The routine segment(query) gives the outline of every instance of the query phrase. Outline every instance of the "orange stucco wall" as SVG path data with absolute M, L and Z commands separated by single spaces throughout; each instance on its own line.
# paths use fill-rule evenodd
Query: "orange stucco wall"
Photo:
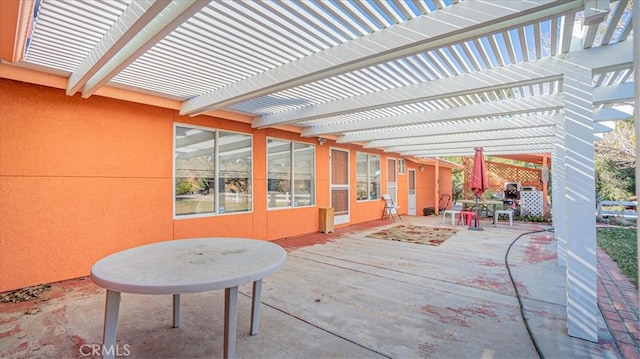
M 350 152 L 351 184 L 355 186 L 355 151 L 380 154 L 383 174 L 386 169 L 386 154 L 352 145 L 340 146 L 331 141 L 320 147 L 313 138 L 305 139 L 295 133 L 274 129 L 252 129 L 248 122 L 232 121 L 208 116 L 182 117 L 175 110 L 96 96 L 85 99 L 67 96 L 63 90 L 0 78 L 0 292 L 32 285 L 88 275 L 91 265 L 99 258 L 122 249 L 153 242 L 193 237 L 214 236 L 243 237 L 269 240 L 315 232 L 318 228 L 318 208 L 329 206 L 329 146 L 349 148 Z M 173 127 L 176 122 L 253 134 L 253 211 L 249 213 L 226 214 L 203 218 L 174 220 L 172 216 L 172 185 Z M 266 137 L 284 138 L 316 144 L 316 207 L 267 210 Z M 418 172 L 416 164 L 407 161 L 407 167 L 416 169 L 418 189 L 417 215 L 421 215 L 422 207 L 433 204 L 428 194 L 435 184 L 432 166 L 426 166 L 425 172 Z M 380 218 L 382 201 L 358 202 L 351 196 L 351 224 Z M 407 175 L 398 175 L 398 201 L 402 210 L 407 211 Z M 451 170 L 440 169 L 440 185 L 451 185 Z M 382 188 L 386 188 L 383 175 Z
M 0 291 L 30 285 L 86 275 L 92 262 L 109 253 L 133 246 L 172 238 L 172 204 L 164 199 L 172 196 L 171 184 L 172 110 L 110 100 L 98 97 L 87 100 L 76 97 L 66 97 L 63 91 L 6 80 L 0 81 Z
M 440 194 L 452 194 L 452 175 L 451 168 L 447 167 L 439 167 L 439 171 L 436 171 L 434 166 L 423 166 L 425 171 L 420 171 L 416 169 L 417 178 L 416 182 L 417 208 L 417 215 L 422 215 L 423 209 L 429 207 L 438 207 Z M 419 168 L 420 166 L 416 166 L 414 167 Z

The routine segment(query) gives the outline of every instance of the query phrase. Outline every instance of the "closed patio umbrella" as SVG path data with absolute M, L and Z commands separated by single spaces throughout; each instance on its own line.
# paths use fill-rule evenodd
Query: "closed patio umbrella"
M 476 147 L 473 162 L 471 176 L 470 187 L 476 198 L 476 214 L 473 226 L 468 229 L 481 230 L 483 229 L 479 225 L 478 200 L 488 188 L 488 184 L 485 161 L 482 147 Z

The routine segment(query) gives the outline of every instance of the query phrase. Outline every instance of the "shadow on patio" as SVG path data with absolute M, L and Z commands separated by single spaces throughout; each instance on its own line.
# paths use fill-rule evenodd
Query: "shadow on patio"
M 598 344 L 573 338 L 566 335 L 565 282 L 564 269 L 556 265 L 556 242 L 544 226 L 517 224 L 513 226 L 483 223 L 484 231 L 470 231 L 464 226 L 455 227 L 460 231 L 438 246 L 371 238 L 366 235 L 401 224 L 452 227 L 449 223 L 441 225 L 441 217 L 403 217 L 401 221 L 376 221 L 339 229 L 333 234 L 315 234 L 276 241 L 288 251 L 288 262 L 284 269 L 264 280 L 260 334 L 249 336 L 251 286 L 240 287 L 236 356 L 245 358 L 536 358 L 538 354 L 525 326 L 505 263 L 505 254 L 509 246 L 522 232 L 543 231 L 525 235 L 512 246 L 508 259 L 512 275 L 519 289 L 533 337 L 545 358 L 622 358 L 602 316 Z M 105 291 L 94 285 L 88 277 L 53 284 L 42 300 L 18 303 L 0 303 L 2 317 L 0 335 L 3 357 L 81 358 L 93 356 L 92 349 L 101 342 Z M 171 329 L 171 296 L 152 296 L 123 294 L 117 338 L 119 355 L 134 358 L 177 358 L 220 357 L 222 348 L 224 290 L 183 296 L 181 328 Z

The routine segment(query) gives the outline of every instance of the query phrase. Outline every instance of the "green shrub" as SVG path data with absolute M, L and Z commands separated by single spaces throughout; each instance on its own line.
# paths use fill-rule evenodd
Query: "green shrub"
M 516 220 L 522 221 L 524 222 L 547 223 L 551 223 L 552 221 L 552 217 L 550 212 L 547 212 L 541 215 L 534 215 L 527 211 L 523 211 L 521 212 L 516 214 Z
M 181 181 L 177 183 L 176 188 L 176 195 L 181 195 L 189 193 L 191 193 L 193 189 L 193 187 L 191 183 L 187 181 Z

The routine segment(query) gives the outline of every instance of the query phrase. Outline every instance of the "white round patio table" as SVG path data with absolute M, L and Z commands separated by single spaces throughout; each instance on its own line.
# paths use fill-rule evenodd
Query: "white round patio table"
M 235 356 L 238 286 L 253 282 L 252 309 L 250 335 L 256 335 L 258 331 L 260 298 L 263 278 L 281 269 L 286 262 L 286 253 L 282 247 L 266 241 L 250 239 L 230 238 L 197 238 L 195 239 L 179 239 L 140 246 L 115 253 L 101 259 L 92 266 L 91 278 L 94 283 L 107 290 L 106 297 L 102 355 L 106 358 L 113 358 L 116 350 L 115 344 L 121 293 L 160 295 L 173 294 L 173 327 L 179 327 L 180 294 L 202 292 L 225 288 L 224 350 L 223 357 L 230 358 Z

